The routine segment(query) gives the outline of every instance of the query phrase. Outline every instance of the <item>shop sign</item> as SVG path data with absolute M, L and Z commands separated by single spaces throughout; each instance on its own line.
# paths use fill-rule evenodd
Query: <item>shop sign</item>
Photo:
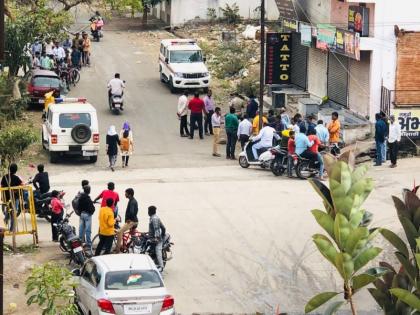
M 399 122 L 401 126 L 402 136 L 408 137 L 412 139 L 420 139 L 420 110 L 404 109 L 395 109 L 391 112 Z
M 296 10 L 295 12 L 293 0 L 275 0 L 276 4 L 280 14 L 280 17 L 283 17 L 291 19 L 297 19 Z
M 299 31 L 301 35 L 301 45 L 305 46 L 312 47 L 312 28 L 310 24 L 308 24 L 300 22 L 299 25 Z
M 272 84 L 290 84 L 291 51 L 291 33 L 267 33 L 266 42 L 266 56 L 265 79 L 265 84 L 271 85 Z
M 339 29 L 336 30 L 336 35 L 334 48 L 331 49 L 333 52 L 344 55 L 357 60 L 360 60 L 360 38 L 359 34 Z
M 349 7 L 348 16 L 348 30 L 359 33 L 361 37 L 368 37 L 369 35 L 369 8 L 358 6 L 351 6 Z
M 284 31 L 298 32 L 298 22 L 299 21 L 290 19 L 284 18 L 282 19 L 282 23 Z
M 323 50 L 328 50 L 332 48 L 334 48 L 335 42 L 336 31 L 336 27 L 329 24 L 318 24 L 317 27 L 317 35 L 316 48 Z

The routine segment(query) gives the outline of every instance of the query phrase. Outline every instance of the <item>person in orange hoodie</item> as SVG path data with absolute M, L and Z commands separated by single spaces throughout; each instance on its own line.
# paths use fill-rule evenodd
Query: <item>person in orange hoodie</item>
M 97 247 L 95 252 L 95 256 L 101 255 L 102 249 L 105 250 L 104 254 L 110 254 L 114 238 L 115 232 L 115 226 L 114 228 L 115 222 L 114 213 L 111 207 L 113 206 L 114 201 L 111 197 L 106 200 L 106 206 L 101 208 L 99 214 L 99 243 Z
M 332 119 L 330 123 L 329 123 L 327 127 L 330 136 L 329 139 L 330 144 L 338 144 L 338 143 L 340 139 L 340 133 L 341 127 L 340 122 L 338 119 L 338 114 L 337 112 L 333 112 L 332 115 Z

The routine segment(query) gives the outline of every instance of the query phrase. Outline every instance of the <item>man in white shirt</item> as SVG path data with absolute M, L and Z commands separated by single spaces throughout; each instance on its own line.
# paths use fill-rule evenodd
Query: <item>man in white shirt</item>
M 64 61 L 65 57 L 65 51 L 63 47 L 57 42 L 55 47 L 56 47 L 54 52 L 56 56 L 57 62 L 60 63 Z
M 120 78 L 120 74 L 118 73 L 116 73 L 113 79 L 110 80 L 107 86 L 108 88 L 108 95 L 110 99 L 113 95 L 119 96 L 123 97 L 123 89 L 125 88 L 125 84 L 124 83 Z M 120 109 L 123 110 L 123 105 L 122 103 Z
M 399 142 L 401 141 L 401 127 L 398 121 L 396 121 L 395 116 L 391 114 L 390 119 L 391 123 L 389 129 L 389 134 L 388 141 L 390 149 L 390 157 L 391 163 L 390 167 L 393 168 L 397 166 L 397 158 L 399 146 Z
M 253 137 L 253 142 L 255 142 L 259 140 L 259 142 L 258 142 L 252 146 L 252 149 L 255 160 L 258 160 L 258 155 L 257 150 L 263 148 L 269 148 L 273 146 L 273 137 L 279 140 L 280 136 L 276 133 L 275 129 L 271 127 L 266 123 L 264 123 L 264 127 L 260 130 L 259 134 L 254 138 Z
M 187 120 L 188 114 L 188 92 L 189 91 L 185 90 L 178 100 L 177 114 L 180 120 L 180 136 L 183 137 L 188 137 L 190 134 L 188 128 Z
M 245 113 L 245 115 L 241 117 L 241 121 L 239 124 L 237 134 L 239 140 L 241 145 L 242 151 L 244 150 L 244 145 L 248 142 L 250 137 L 252 133 L 252 124 L 248 119 L 248 117 Z
M 53 50 L 54 46 L 53 42 L 51 40 L 45 44 L 45 49 L 46 55 L 50 57 L 51 58 L 55 57 L 54 56 Z
M 216 107 L 211 119 L 213 131 L 213 156 L 218 157 L 222 156 L 218 153 L 218 144 L 220 139 L 221 125 L 222 123 L 221 118 L 222 116 L 220 107 Z

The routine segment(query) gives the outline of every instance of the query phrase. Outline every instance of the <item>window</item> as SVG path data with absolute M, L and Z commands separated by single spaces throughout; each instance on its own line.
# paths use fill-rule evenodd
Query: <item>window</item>
M 200 50 L 192 51 L 187 51 L 189 50 L 185 51 L 171 51 L 170 54 L 170 59 L 171 63 L 185 63 L 202 62 L 202 54 Z
M 62 128 L 73 128 L 75 125 L 80 124 L 84 124 L 90 127 L 91 125 L 91 117 L 89 113 L 64 113 L 59 115 L 59 127 Z
M 56 77 L 40 76 L 36 76 L 33 80 L 33 86 L 38 87 L 57 88 L 61 87 L 60 86 L 60 82 L 58 78 Z
M 81 273 L 81 277 L 85 280 L 90 283 L 92 283 L 91 277 L 94 266 L 96 268 L 95 264 L 91 261 L 88 261 L 83 268 Z
M 128 271 L 123 271 L 107 272 L 105 279 L 105 289 L 110 290 L 126 290 L 145 289 L 162 287 L 163 284 L 157 272 L 153 270 L 126 270 Z
M 50 125 L 51 127 L 52 125 L 52 114 L 50 110 L 48 110 L 47 115 L 48 121 Z

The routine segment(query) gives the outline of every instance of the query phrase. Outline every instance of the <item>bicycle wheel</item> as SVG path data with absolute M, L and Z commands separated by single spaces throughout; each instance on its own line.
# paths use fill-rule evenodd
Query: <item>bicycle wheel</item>
M 80 78 L 80 73 L 78 69 L 74 68 L 71 73 L 72 80 L 74 85 L 75 85 L 79 82 Z
M 92 240 L 91 250 L 94 255 L 97 247 L 98 247 L 99 241 L 99 234 L 96 234 Z M 111 249 L 111 253 L 114 252 L 117 246 L 117 235 L 115 235 Z

